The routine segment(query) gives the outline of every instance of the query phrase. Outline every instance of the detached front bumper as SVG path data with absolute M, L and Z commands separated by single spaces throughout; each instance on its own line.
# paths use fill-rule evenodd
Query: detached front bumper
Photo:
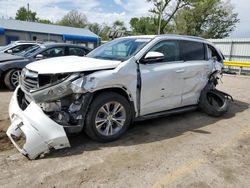
M 51 148 L 58 149 L 67 147 L 71 147 L 65 131 L 63 127 L 52 120 L 48 117 L 36 103 L 32 102 L 29 104 L 25 110 L 22 110 L 19 105 L 17 97 L 20 86 L 15 91 L 11 100 L 9 107 L 9 113 L 11 121 L 11 124 L 7 131 L 7 134 L 11 141 L 19 151 L 30 159 L 34 159 L 43 154 L 48 153 Z M 25 141 L 24 146 L 19 146 L 17 139 L 22 138 L 20 137 L 24 137 Z

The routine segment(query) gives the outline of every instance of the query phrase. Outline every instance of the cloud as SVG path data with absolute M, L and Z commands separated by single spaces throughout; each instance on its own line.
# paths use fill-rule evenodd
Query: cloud
M 148 15 L 148 10 L 151 5 L 145 0 L 110 0 L 104 1 L 111 3 L 108 10 L 108 6 L 103 4 L 103 0 L 73 0 L 44 0 L 40 1 L 36 0 L 1 0 L 0 7 L 0 18 L 7 18 L 11 17 L 14 18 L 17 10 L 22 6 L 27 7 L 28 2 L 31 10 L 37 12 L 37 16 L 42 19 L 48 19 L 55 22 L 62 18 L 66 14 L 73 9 L 85 14 L 90 22 L 105 23 L 110 24 L 117 20 L 123 20 L 128 27 L 129 25 L 129 21 L 132 17 L 143 16 Z M 120 7 L 120 9 L 117 8 Z
M 234 11 L 235 12 L 239 14 L 238 17 L 240 20 L 240 21 L 237 25 L 236 23 L 236 28 L 234 32 L 230 35 L 233 37 L 250 37 L 250 29 L 249 24 L 250 26 L 249 12 L 249 8 L 250 8 L 249 4 L 249 0 L 231 0 L 232 3 L 235 8 Z
M 114 4 L 115 3 L 118 5 L 123 5 L 123 2 L 120 0 L 114 0 Z
M 37 16 L 42 19 L 48 19 L 55 22 L 59 20 L 66 14 L 73 9 L 85 14 L 90 22 L 96 22 L 100 24 L 104 23 L 108 24 L 112 24 L 115 20 L 120 20 L 124 21 L 127 27 L 129 27 L 129 22 L 132 17 L 137 17 L 150 15 L 148 11 L 153 5 L 145 0 L 72 0 L 8 0 L 0 0 L 0 18 L 8 18 L 10 17 L 14 18 L 17 10 L 22 6 L 27 7 L 28 2 L 31 10 L 37 12 Z M 239 13 L 240 23 L 237 24 L 236 31 L 231 35 L 234 37 L 250 37 L 250 27 L 249 29 L 250 22 L 248 14 L 249 10 L 248 1 L 250 0 L 230 0 L 235 6 L 235 11 Z

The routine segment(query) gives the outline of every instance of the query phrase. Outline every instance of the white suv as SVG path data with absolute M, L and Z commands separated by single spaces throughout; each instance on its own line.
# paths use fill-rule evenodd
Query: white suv
M 199 105 L 208 114 L 217 116 L 221 115 L 226 111 L 227 107 L 223 93 L 216 92 L 217 76 L 223 66 L 223 55 L 209 42 L 201 38 L 188 36 L 168 35 L 161 35 L 157 36 L 136 36 L 120 38 L 107 43 L 97 48 L 84 57 L 71 56 L 48 59 L 29 64 L 23 69 L 19 86 L 15 91 L 10 104 L 9 112 L 12 123 L 7 132 L 8 136 L 20 152 L 32 159 L 46 152 L 51 148 L 57 149 L 70 146 L 66 133 L 76 133 L 84 130 L 91 138 L 102 142 L 113 141 L 122 135 L 133 121 L 142 120 L 196 109 Z M 14 139 L 23 135 L 27 141 L 20 147 Z M 206 95 L 209 91 L 213 91 Z

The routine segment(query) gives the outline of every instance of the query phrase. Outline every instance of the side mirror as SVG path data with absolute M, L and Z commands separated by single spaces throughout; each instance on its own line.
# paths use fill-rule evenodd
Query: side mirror
M 141 59 L 142 63 L 158 62 L 164 60 L 164 54 L 159 52 L 153 51 L 149 52 L 148 52 L 142 60 Z
M 8 52 L 7 53 L 11 54 L 12 53 L 14 52 L 10 49 L 6 51 Z
M 38 60 L 40 60 L 44 58 L 44 56 L 42 54 L 38 54 L 38 56 L 37 54 L 35 58 Z

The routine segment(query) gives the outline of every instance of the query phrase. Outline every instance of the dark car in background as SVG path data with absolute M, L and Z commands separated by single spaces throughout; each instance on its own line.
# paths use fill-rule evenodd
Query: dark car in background
M 79 56 L 85 56 L 90 50 L 89 48 L 82 46 L 70 44 L 62 43 L 46 43 L 42 44 L 37 44 L 31 47 L 27 50 L 25 50 L 19 53 L 14 55 L 8 54 L 1 54 L 0 57 L 0 78 L 1 82 L 4 82 L 8 89 L 13 90 L 18 86 L 19 82 L 19 77 L 22 69 L 28 64 L 38 60 L 55 57 L 74 55 Z

